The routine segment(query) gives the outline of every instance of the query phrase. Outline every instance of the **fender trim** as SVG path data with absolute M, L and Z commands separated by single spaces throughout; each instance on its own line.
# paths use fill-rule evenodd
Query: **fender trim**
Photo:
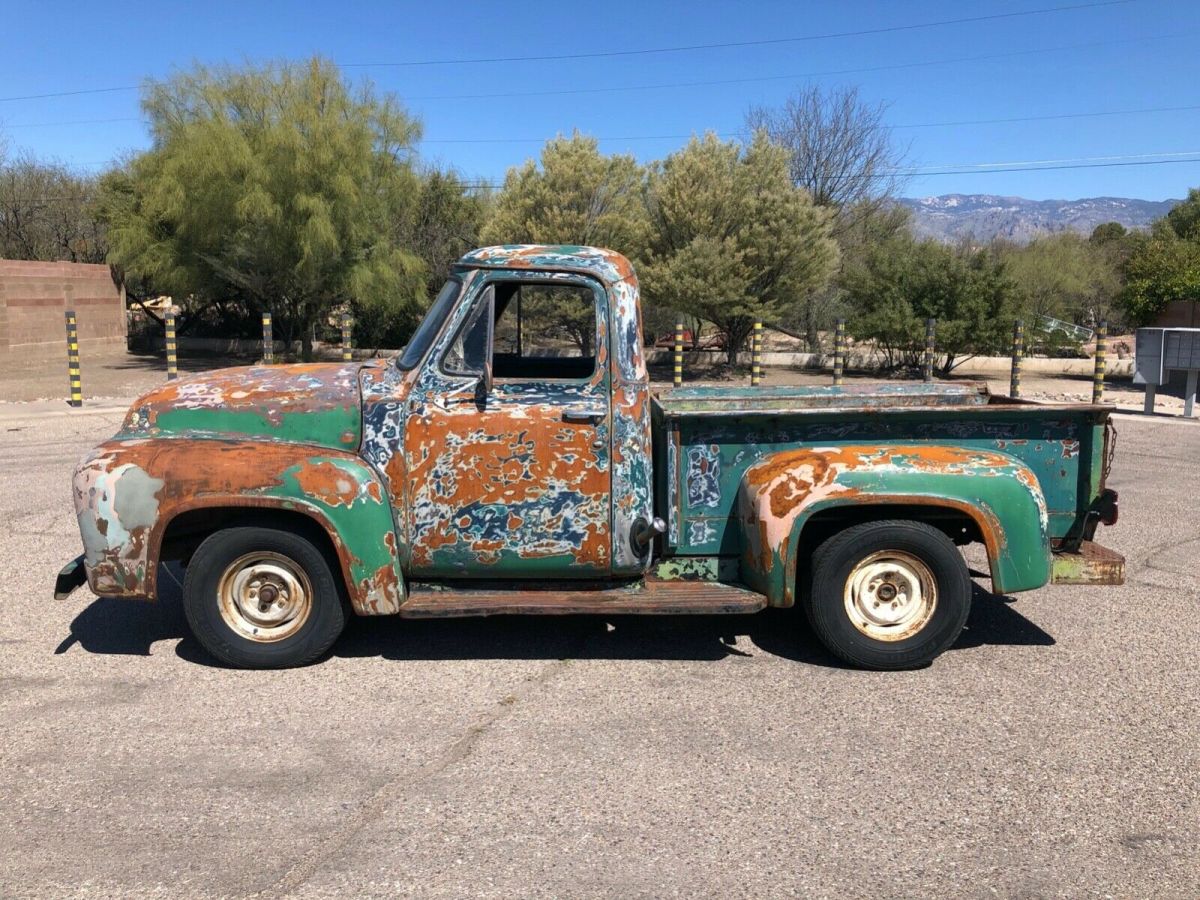
M 359 456 L 346 452 L 270 441 L 232 441 L 202 438 L 162 438 L 150 440 L 115 440 L 99 446 L 77 468 L 74 483 L 75 504 L 83 537 L 89 584 L 97 595 L 155 599 L 158 555 L 168 524 L 182 513 L 205 508 L 279 508 L 305 515 L 326 531 L 338 556 L 351 605 L 359 615 L 395 614 L 406 597 L 392 510 L 377 474 Z
M 994 588 L 1002 593 L 1037 588 L 1049 581 L 1051 560 L 1046 505 L 1034 473 L 1023 462 L 1007 454 L 948 445 L 809 447 L 773 453 L 745 471 L 739 490 L 738 509 L 742 532 L 742 580 L 766 594 L 773 606 L 789 606 L 794 603 L 800 539 L 806 523 L 817 513 L 837 507 L 875 505 L 913 505 L 948 508 L 967 515 L 976 523 L 987 549 Z

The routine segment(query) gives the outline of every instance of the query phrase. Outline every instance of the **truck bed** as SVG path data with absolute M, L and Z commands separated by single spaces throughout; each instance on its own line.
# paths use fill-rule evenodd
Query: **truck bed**
M 1061 539 L 1078 526 L 1101 489 L 1105 471 L 1106 426 L 1111 407 L 1087 404 L 1042 404 L 991 394 L 984 383 L 965 382 L 952 384 L 898 383 L 779 387 L 691 387 L 660 390 L 653 399 L 655 471 L 662 473 L 656 486 L 656 508 L 668 524 L 665 541 L 668 554 L 735 556 L 739 551 L 737 529 L 729 526 L 742 473 L 766 454 L 803 446 L 831 446 L 857 444 L 943 444 L 1007 453 L 1033 469 L 1047 501 L 1051 539 Z

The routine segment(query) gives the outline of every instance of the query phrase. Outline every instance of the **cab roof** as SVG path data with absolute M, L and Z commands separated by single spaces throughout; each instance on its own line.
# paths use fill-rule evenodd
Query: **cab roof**
M 482 248 L 469 252 L 458 261 L 457 266 L 464 268 L 521 268 L 584 272 L 598 277 L 608 283 L 634 279 L 633 267 L 624 256 L 612 250 L 587 246 L 572 245 L 512 244 Z

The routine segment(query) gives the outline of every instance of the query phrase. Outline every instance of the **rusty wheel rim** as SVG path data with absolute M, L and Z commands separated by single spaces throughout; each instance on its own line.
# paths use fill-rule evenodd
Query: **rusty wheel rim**
M 311 583 L 303 568 L 287 557 L 273 552 L 262 551 L 241 556 L 227 567 L 218 584 L 218 599 L 220 612 L 225 624 L 242 637 L 258 642 L 269 643 L 285 639 L 301 629 L 311 613 L 312 601 Z
M 921 559 L 905 551 L 885 550 L 873 553 L 861 560 L 850 573 L 845 583 L 844 598 L 846 612 L 855 628 L 866 636 L 879 641 L 899 641 L 917 634 L 928 624 L 937 607 L 937 582 L 931 570 Z

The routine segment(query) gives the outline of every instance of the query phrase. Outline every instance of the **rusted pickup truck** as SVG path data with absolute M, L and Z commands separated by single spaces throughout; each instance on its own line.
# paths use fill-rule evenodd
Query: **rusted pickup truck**
M 628 261 L 614 252 L 584 247 L 505 245 L 464 256 L 399 357 L 352 364 L 283 365 L 222 370 L 168 383 L 136 401 L 116 436 L 84 457 L 74 476 L 74 498 L 85 554 L 61 572 L 55 592 L 63 597 L 86 580 L 96 595 L 155 599 L 164 561 L 182 563 L 185 614 L 199 641 L 220 661 L 243 667 L 282 667 L 310 663 L 330 649 L 350 615 L 427 617 L 525 613 L 645 614 L 740 613 L 800 605 L 819 639 L 837 656 L 858 665 L 893 670 L 926 664 L 955 641 L 968 617 L 973 582 L 958 545 L 983 543 L 994 590 L 1013 594 L 1053 582 L 1115 584 L 1123 580 L 1123 557 L 1092 542 L 1097 526 L 1117 519 L 1117 497 L 1105 487 L 1113 441 L 1108 406 L 1043 405 L 995 396 L 977 384 L 885 384 L 838 387 L 692 387 L 651 391 L 643 351 L 637 280 Z

